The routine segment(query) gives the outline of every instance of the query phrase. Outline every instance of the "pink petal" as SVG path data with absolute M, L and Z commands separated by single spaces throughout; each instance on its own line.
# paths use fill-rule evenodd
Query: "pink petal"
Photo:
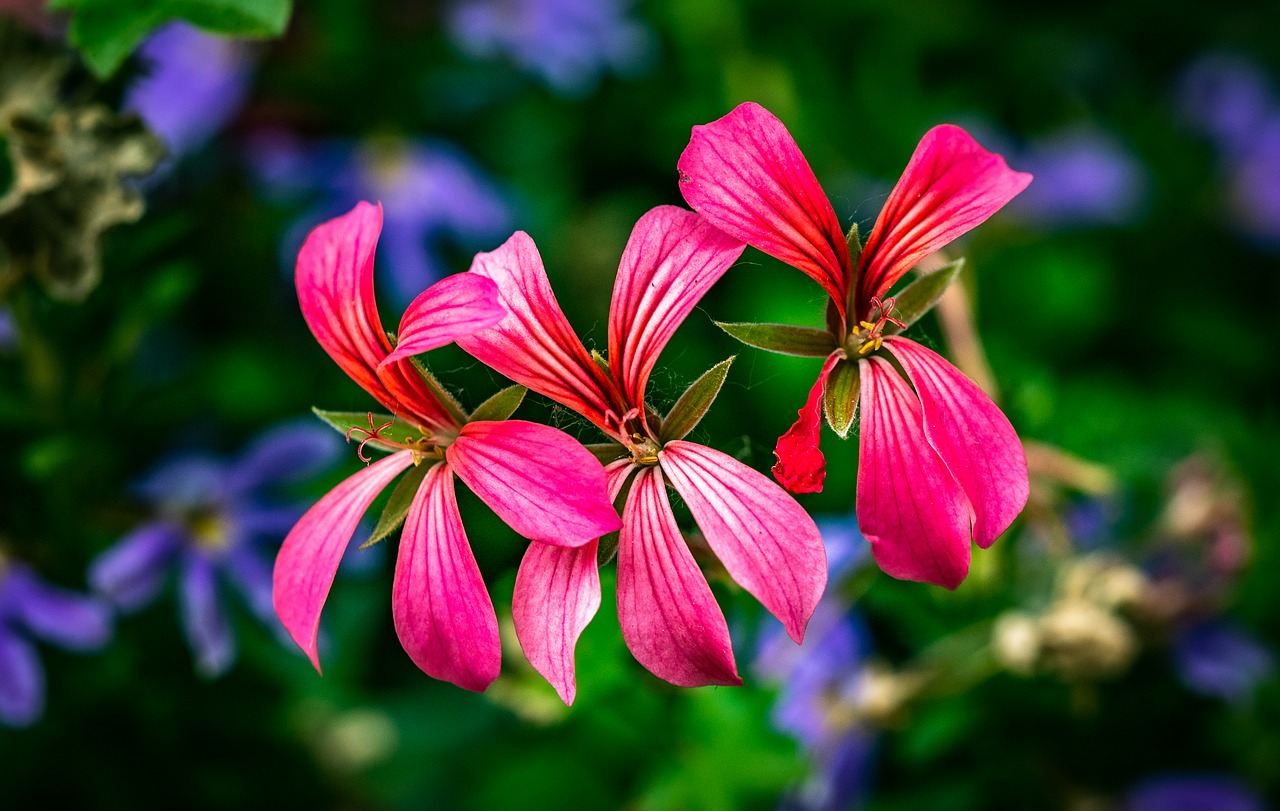
M 938 354 L 906 338 L 890 337 L 885 342 L 892 355 L 902 364 L 917 392 L 923 409 L 924 434 L 962 488 L 974 510 L 973 537 L 980 547 L 987 548 L 1008 528 L 1025 506 L 1029 493 L 1028 471 L 1023 447 L 1007 418 L 990 398 L 974 383 Z
M 395 350 L 382 361 L 383 365 L 420 354 L 452 342 L 459 337 L 496 324 L 505 317 L 506 311 L 498 302 L 498 289 L 492 281 L 474 274 L 464 273 L 447 277 L 432 285 L 416 297 L 402 317 Z
M 286 537 L 276 559 L 273 576 L 273 599 L 276 613 L 294 641 L 305 651 L 316 669 L 320 670 L 316 643 L 320 614 L 338 566 L 362 516 L 379 493 L 400 473 L 412 464 L 412 453 L 399 452 L 380 460 L 343 481 L 306 512 Z
M 962 582 L 969 568 L 971 507 L 966 495 L 924 435 L 921 403 L 912 389 L 887 360 L 873 356 L 860 362 L 861 392 L 860 459 L 857 484 L 856 511 L 860 530 L 871 544 L 874 557 L 883 570 L 896 578 L 934 583 L 953 589 Z
M 604 470 L 599 461 L 577 441 L 557 429 L 525 421 L 511 420 L 499 422 L 472 422 L 464 426 L 458 439 L 445 451 L 450 468 L 514 530 L 527 538 L 559 546 L 579 546 L 618 529 L 622 525 L 608 495 Z
M 541 259 L 531 238 L 523 232 L 517 232 L 494 252 L 477 254 L 470 272 L 495 281 L 500 291 L 500 302 L 509 314 L 497 325 L 457 339 L 458 345 L 484 363 L 510 379 L 567 406 L 609 431 L 604 415 L 613 408 L 612 385 L 603 371 L 595 364 L 570 326 L 553 294 Z
M 1003 157 L 983 149 L 965 130 L 953 125 L 938 125 L 925 134 L 886 202 L 864 246 L 858 267 L 857 302 L 859 317 L 864 317 L 870 309 L 870 298 L 883 295 L 901 276 L 926 257 L 988 219 L 1029 184 L 1033 176 L 1009 169 Z
M 711 548 L 736 582 L 755 597 L 782 622 L 795 642 L 802 641 L 805 628 L 826 585 L 827 575 L 825 548 L 815 523 L 795 500 L 766 476 L 721 452 L 686 441 L 670 441 L 659 454 L 663 470 L 688 507 Z
M 609 358 L 614 374 L 632 404 L 643 404 L 645 384 L 661 350 L 704 294 L 740 256 L 744 246 L 694 213 L 674 206 L 659 206 L 646 213 L 636 224 L 623 254 L 613 292 L 609 328 Z
M 529 545 L 518 571 L 512 601 L 513 618 L 517 637 L 530 664 L 550 682 L 565 703 L 571 706 L 576 694 L 574 652 L 578 638 L 600 607 L 601 593 L 597 561 L 597 543 L 593 541 L 579 548 L 567 548 L 535 543 Z
M 758 104 L 744 103 L 718 121 L 693 128 L 691 140 L 678 161 L 682 193 L 691 207 L 722 231 L 796 267 L 820 283 L 843 314 L 850 282 L 850 261 L 844 233 L 831 205 L 790 133 L 778 119 Z
M 392 350 L 378 317 L 373 285 L 374 254 L 382 223 L 382 207 L 361 202 L 349 213 L 320 225 L 311 232 L 299 253 L 296 270 L 296 287 L 304 319 L 326 353 L 357 383 L 394 414 L 427 427 L 451 425 L 452 420 L 408 362 L 390 367 L 379 374 L 378 367 Z
M 501 654 L 496 614 L 463 529 L 455 495 L 453 477 L 447 465 L 436 465 L 428 471 L 411 505 L 402 534 L 395 570 L 392 599 L 394 626 L 403 647 L 418 667 L 431 676 L 477 692 L 485 690 L 500 674 Z
M 797 421 L 777 441 L 775 452 L 778 461 L 772 468 L 773 475 L 785 489 L 793 493 L 808 493 L 821 492 L 826 474 L 825 459 L 820 449 L 822 398 L 827 376 L 841 357 L 833 352 L 827 359 L 803 406 L 799 411 Z
M 618 551 L 618 614 L 625 642 L 637 660 L 657 676 L 673 684 L 688 687 L 711 684 L 738 685 L 742 682 L 736 671 L 727 624 L 709 586 L 695 562 L 674 520 L 660 469 L 651 467 L 639 470 L 628 497 Z

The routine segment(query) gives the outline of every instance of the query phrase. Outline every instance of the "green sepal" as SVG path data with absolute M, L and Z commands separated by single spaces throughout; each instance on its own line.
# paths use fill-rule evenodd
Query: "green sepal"
M 615 442 L 607 442 L 609 443 L 587 444 L 583 446 L 593 454 L 602 465 L 606 465 L 612 462 L 627 457 L 627 450 L 622 446 Z
M 370 422 L 370 412 L 348 412 L 326 411 L 314 408 L 313 413 L 340 433 L 352 435 L 349 441 L 363 442 L 366 438 Z M 391 425 L 384 431 L 379 431 L 393 441 L 402 442 L 406 437 L 415 438 L 422 436 L 422 431 L 411 424 L 387 414 L 372 413 L 372 424 L 376 430 L 390 421 Z M 369 439 L 368 444 L 382 451 L 397 451 L 403 448 L 389 445 L 376 439 Z M 353 433 L 351 429 L 360 429 Z
M 457 423 L 462 424 L 467 421 L 467 415 L 459 400 L 451 394 L 417 357 L 412 357 L 410 361 L 421 376 L 431 392 Z
M 730 357 L 710 368 L 685 390 L 662 422 L 659 438 L 662 443 L 681 439 L 690 433 L 700 422 L 716 398 L 723 384 L 734 357 Z
M 620 529 L 599 538 L 597 550 L 597 564 L 601 567 L 607 564 L 616 556 L 620 540 Z M 616 511 L 621 515 L 625 513 L 625 507 L 628 500 L 630 491 L 635 481 L 635 470 L 628 472 L 625 482 L 613 502 Z
M 411 504 L 424 477 L 433 464 L 420 464 L 412 467 L 399 481 L 393 491 L 370 537 L 358 548 L 365 549 L 384 539 L 404 523 Z
M 824 385 L 824 411 L 827 423 L 842 439 L 847 437 L 856 415 L 860 388 L 860 374 L 857 360 L 843 359 L 836 364 L 826 378 Z
M 527 388 L 520 385 L 513 385 L 502 390 L 493 395 L 474 410 L 470 416 L 469 421 L 502 421 L 508 419 L 518 408 L 522 402 L 527 392 Z
M 851 261 L 851 266 L 856 267 L 860 259 L 863 247 L 860 237 L 858 226 L 855 222 L 851 226 L 846 236 L 846 241 Z
M 612 373 L 610 367 L 609 362 L 605 355 L 594 349 L 590 350 L 590 356 L 593 361 L 600 369 L 604 371 L 607 376 L 612 377 Z
M 894 307 L 889 314 L 903 323 L 905 327 L 900 327 L 890 322 L 886 323 L 882 335 L 896 334 L 909 327 L 936 305 L 944 293 L 957 278 L 964 265 L 964 258 L 959 258 L 936 270 L 918 277 L 894 297 Z
M 783 324 L 714 322 L 720 328 L 734 338 L 750 346 L 781 354 L 805 357 L 825 357 L 836 349 L 835 339 L 829 331 Z

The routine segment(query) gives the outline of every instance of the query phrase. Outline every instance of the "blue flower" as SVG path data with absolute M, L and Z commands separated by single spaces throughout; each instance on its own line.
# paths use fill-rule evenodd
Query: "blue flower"
M 1264 806 L 1257 794 L 1236 780 L 1228 777 L 1213 775 L 1169 775 L 1151 779 L 1143 783 L 1130 793 L 1124 806 L 1124 811 L 1264 811 Z
M 1190 690 L 1232 702 L 1240 702 L 1249 698 L 1258 684 L 1272 675 L 1275 667 L 1274 658 L 1261 642 L 1234 624 L 1221 620 L 1213 620 L 1196 625 L 1179 632 L 1174 644 L 1174 663 L 1181 680 Z

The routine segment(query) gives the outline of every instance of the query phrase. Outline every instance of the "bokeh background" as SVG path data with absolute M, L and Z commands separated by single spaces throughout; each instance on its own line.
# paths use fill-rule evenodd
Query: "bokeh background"
M 1221 3 L 1201 9 L 1146 2 L 1033 7 L 1001 0 L 770 3 L 763 0 L 408 0 L 208 3 L 241 11 L 203 17 L 198 4 L 65 2 L 52 17 L 36 2 L 0 2 L 0 631 L 0 806 L 7 808 L 673 808 L 1260 810 L 1280 803 L 1280 588 L 1280 410 L 1280 54 L 1276 3 Z M 588 345 L 601 347 L 613 273 L 632 223 L 652 205 L 681 204 L 675 164 L 691 130 L 751 99 L 787 123 L 844 221 L 868 228 L 920 136 L 935 123 L 956 122 L 1037 180 L 1023 196 L 948 252 L 968 259 L 960 288 L 916 330 L 992 390 L 1029 446 L 1034 490 L 1028 510 L 957 591 L 891 580 L 869 563 L 852 515 L 857 442 L 823 437 L 831 469 L 825 493 L 800 498 L 825 529 L 833 583 L 802 650 L 784 640 L 752 598 L 716 577 L 746 687 L 675 689 L 642 670 L 620 640 L 606 567 L 603 606 L 578 647 L 579 699 L 566 709 L 510 642 L 501 679 L 480 696 L 426 678 L 397 645 L 388 610 L 395 537 L 346 560 L 325 612 L 322 678 L 283 637 L 269 610 L 269 561 L 293 519 L 361 463 L 308 409 L 366 411 L 368 399 L 320 350 L 301 321 L 291 283 L 292 258 L 309 228 L 367 198 L 386 207 L 377 281 L 388 327 L 416 292 L 522 229 L 536 239 L 561 302 Z M 672 340 L 650 390 L 664 408 L 707 366 L 738 357 L 698 438 L 764 470 L 820 363 L 738 346 L 712 320 L 820 324 L 824 296 L 808 278 L 750 248 Z M 469 494 L 460 493 L 465 524 L 502 617 L 524 544 Z M 443 348 L 427 362 L 469 408 L 505 384 L 459 350 Z M 592 440 L 590 429 L 532 395 L 520 411 Z M 167 19 L 177 13 L 219 30 L 268 36 L 218 36 Z

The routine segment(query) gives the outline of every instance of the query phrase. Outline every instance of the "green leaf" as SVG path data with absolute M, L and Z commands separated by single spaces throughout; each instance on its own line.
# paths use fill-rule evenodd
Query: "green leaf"
M 964 265 L 964 259 L 960 258 L 951 262 L 935 271 L 920 276 L 913 281 L 898 295 L 894 297 L 894 306 L 890 315 L 902 322 L 905 326 L 900 328 L 891 323 L 886 323 L 882 334 L 888 335 L 900 332 L 913 324 L 936 305 L 949 286 L 955 281 Z
M 718 395 L 734 358 L 730 357 L 706 371 L 683 393 L 662 422 L 659 439 L 664 442 L 681 439 L 690 433 L 702 419 Z
M 290 16 L 292 0 L 52 0 L 49 8 L 70 12 L 72 16 L 68 34 L 70 42 L 81 51 L 87 65 L 100 79 L 110 76 L 154 29 L 171 20 L 182 19 L 210 33 L 224 36 L 257 38 L 278 36 L 284 32 Z
M 738 323 L 715 322 L 717 326 L 736 339 L 750 346 L 781 354 L 805 357 L 827 357 L 836 347 L 834 337 L 828 331 L 811 328 L 780 324 Z
M 513 385 L 502 390 L 493 395 L 474 410 L 470 416 L 469 421 L 500 421 L 508 419 L 518 408 L 522 402 L 528 389 L 520 385 Z
M 410 424 L 390 415 L 365 412 L 346 412 L 326 411 L 314 408 L 313 412 L 320 418 L 341 433 L 350 436 L 350 442 L 361 442 L 367 439 L 371 420 L 374 430 L 391 423 L 385 430 L 379 430 L 379 434 L 399 443 L 406 438 L 416 438 L 422 436 L 422 431 Z M 368 444 L 382 451 L 394 451 L 402 449 L 376 439 L 371 439 Z
M 856 414 L 860 388 L 860 374 L 857 360 L 844 359 L 838 362 L 826 378 L 824 389 L 824 411 L 828 425 L 842 438 L 846 439 Z
M 393 491 L 370 537 L 358 548 L 365 549 L 384 539 L 403 524 L 415 495 L 428 470 L 434 465 L 431 464 L 420 464 L 414 466 L 402 477 Z
M 627 456 L 627 452 L 625 448 L 616 442 L 607 442 L 609 443 L 589 444 L 583 446 L 589 451 L 604 465 Z

